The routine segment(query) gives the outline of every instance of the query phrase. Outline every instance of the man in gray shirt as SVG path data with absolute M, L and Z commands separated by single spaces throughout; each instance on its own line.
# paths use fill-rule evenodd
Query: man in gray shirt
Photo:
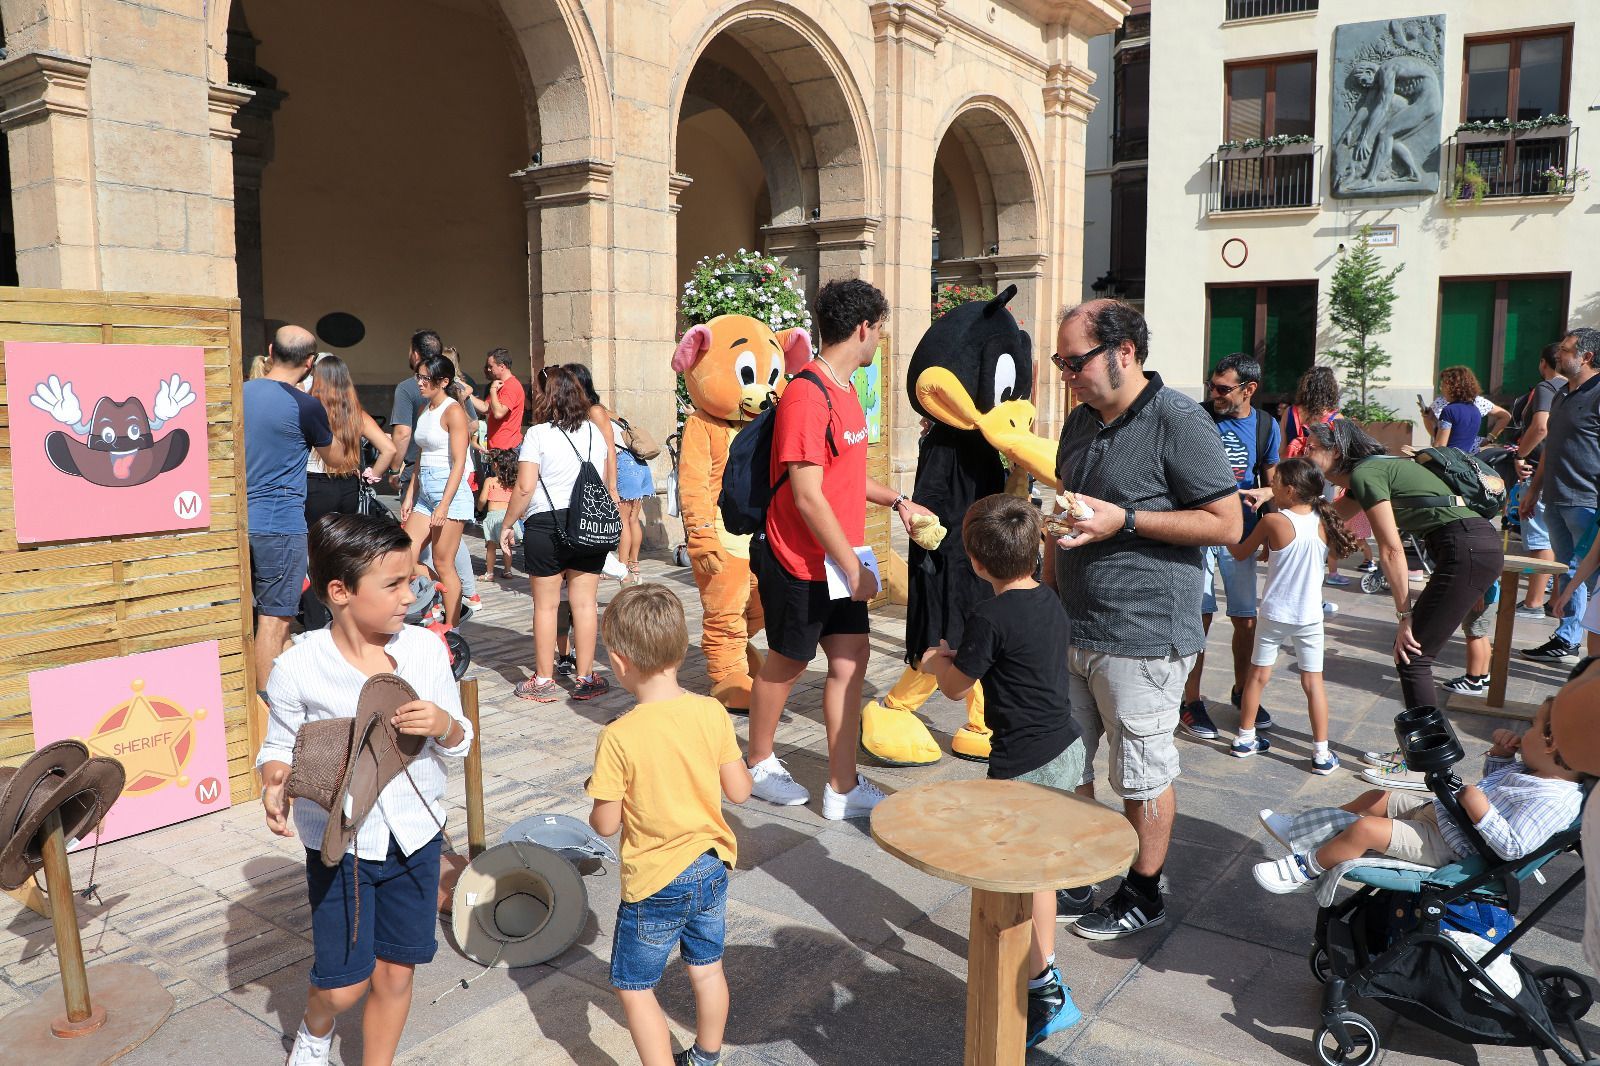
M 1085 779 L 1077 791 L 1093 797 L 1093 759 L 1102 735 L 1110 746 L 1110 782 L 1140 840 L 1139 854 L 1119 889 L 1090 913 L 1085 897 L 1058 893 L 1058 918 L 1075 922 L 1074 931 L 1089 939 L 1116 939 L 1165 921 L 1160 882 L 1176 811 L 1174 784 L 1180 769 L 1174 737 L 1184 682 L 1206 640 L 1200 620 L 1204 546 L 1238 542 L 1243 519 L 1235 477 L 1211 418 L 1190 397 L 1164 386 L 1158 374 L 1142 371 L 1148 352 L 1148 327 L 1138 310 L 1120 301 L 1093 300 L 1063 314 L 1052 359 L 1080 404 L 1067 416 L 1057 453 L 1056 476 L 1093 514 L 1077 522 L 1045 555 L 1046 583 L 1055 582 L 1073 627 L 1068 660 L 1071 711 L 1086 745 Z

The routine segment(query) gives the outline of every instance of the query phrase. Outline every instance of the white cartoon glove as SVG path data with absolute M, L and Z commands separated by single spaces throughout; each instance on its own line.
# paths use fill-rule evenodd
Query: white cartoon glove
M 80 423 L 82 416 L 81 406 L 70 381 L 63 384 L 56 375 L 50 375 L 47 381 L 39 384 L 29 400 L 32 405 L 50 414 L 57 422 L 74 427 Z
M 196 396 L 190 386 L 177 374 L 173 374 L 169 380 L 163 380 L 160 385 L 154 406 L 153 416 L 164 423 L 174 418 L 183 409 L 196 401 Z

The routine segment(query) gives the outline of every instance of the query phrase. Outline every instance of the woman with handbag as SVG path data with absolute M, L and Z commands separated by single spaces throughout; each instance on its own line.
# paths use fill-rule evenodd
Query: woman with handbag
M 614 502 L 621 514 L 623 501 L 620 494 L 623 457 L 623 450 L 615 427 L 616 417 L 601 401 L 589 369 L 585 364 L 574 362 L 564 366 L 575 376 L 589 401 L 588 418 L 600 431 L 606 442 L 608 453 L 604 476 Z M 625 585 L 629 572 L 623 561 L 622 549 L 626 541 L 619 538 L 618 548 L 608 555 L 602 570 L 605 575 L 612 577 Z
M 408 482 L 401 510 L 401 520 L 412 540 L 416 560 L 426 544 L 430 549 L 437 581 L 443 586 L 447 626 L 453 630 L 459 623 L 462 598 L 462 580 L 453 563 L 466 521 L 473 519 L 476 510 L 467 479 L 473 468 L 468 452 L 471 435 L 470 421 L 458 401 L 449 395 L 454 379 L 454 366 L 441 355 L 421 359 L 415 374 L 425 406 L 416 419 L 413 438 L 419 450 L 415 476 Z
M 515 515 L 523 516 L 524 569 L 528 572 L 534 599 L 534 675 L 516 685 L 514 692 L 520 698 L 549 703 L 562 697 L 555 679 L 556 630 L 562 583 L 567 582 L 576 666 L 574 699 L 589 700 L 606 692 L 610 685 L 593 670 L 598 614 L 596 604 L 599 577 L 608 553 L 617 546 L 620 521 L 615 505 L 613 483 L 601 478 L 611 451 L 600 429 L 590 419 L 591 403 L 577 376 L 566 366 L 546 369 L 533 427 L 526 434 L 519 456 L 517 484 L 509 502 L 499 545 L 508 553 L 513 550 Z

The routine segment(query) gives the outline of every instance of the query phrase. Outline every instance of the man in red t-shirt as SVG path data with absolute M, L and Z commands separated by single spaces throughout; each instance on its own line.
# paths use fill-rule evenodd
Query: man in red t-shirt
M 506 348 L 498 348 L 489 352 L 486 358 L 485 375 L 489 383 L 487 400 L 473 396 L 472 401 L 476 410 L 487 417 L 487 445 L 488 450 L 517 449 L 522 444 L 524 413 L 526 402 L 525 390 L 512 371 L 511 356 Z
M 808 803 L 809 791 L 795 781 L 772 752 L 777 725 L 789 693 L 820 645 L 830 665 L 822 694 L 829 753 L 829 779 L 823 797 L 824 818 L 866 817 L 884 794 L 857 772 L 855 759 L 862 689 L 869 651 L 867 602 L 878 590 L 877 581 L 852 550 L 865 544 L 865 511 L 867 502 L 894 508 L 909 531 L 912 515 L 932 512 L 866 476 L 867 430 L 865 415 L 849 377 L 871 363 L 889 306 L 881 291 L 863 280 L 829 282 L 818 295 L 816 320 L 822 345 L 820 354 L 785 389 L 774 418 L 771 478 L 787 477 L 774 493 L 767 514 L 765 535 L 754 538 L 750 549 L 766 619 L 769 653 L 751 689 L 749 759 L 756 797 L 781 806 Z M 825 557 L 841 567 L 852 593 L 836 600 L 829 597 Z

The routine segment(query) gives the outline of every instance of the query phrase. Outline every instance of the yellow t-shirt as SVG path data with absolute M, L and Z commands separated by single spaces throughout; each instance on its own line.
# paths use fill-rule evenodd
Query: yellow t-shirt
M 621 872 L 623 902 L 638 902 L 655 894 L 683 872 L 698 856 L 713 848 L 728 865 L 736 862 L 736 838 L 722 812 L 719 766 L 742 758 L 729 715 L 722 705 L 709 697 L 687 694 L 673 699 L 641 704 L 603 729 L 597 747 L 594 772 L 586 791 L 596 801 L 622 801 Z

